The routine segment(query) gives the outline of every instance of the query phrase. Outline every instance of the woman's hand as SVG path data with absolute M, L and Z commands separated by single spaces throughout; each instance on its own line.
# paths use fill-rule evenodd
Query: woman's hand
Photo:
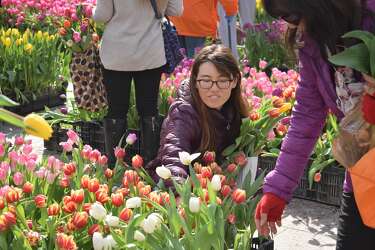
M 264 236 L 269 236 L 270 232 L 273 234 L 277 234 L 276 224 L 279 228 L 281 225 L 281 217 L 283 213 L 286 203 L 286 201 L 272 193 L 265 193 L 257 205 L 256 209 L 255 218 L 256 227 L 259 235 Z

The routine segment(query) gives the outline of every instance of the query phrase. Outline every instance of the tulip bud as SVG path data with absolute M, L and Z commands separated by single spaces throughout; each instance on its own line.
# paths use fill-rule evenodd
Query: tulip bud
M 238 153 L 234 158 L 234 162 L 238 165 L 242 167 L 246 165 L 247 164 L 247 160 L 246 155 L 242 152 Z
M 9 188 L 6 194 L 6 199 L 8 203 L 13 203 L 18 201 L 20 197 L 19 193 L 13 188 Z
M 57 203 L 53 203 L 55 204 L 51 204 L 47 209 L 47 212 L 49 216 L 55 216 L 59 214 L 60 212 L 60 208 L 58 204 Z
M 142 157 L 137 154 L 136 155 L 132 157 L 132 166 L 133 168 L 138 169 L 142 167 L 143 165 L 143 161 Z
M 255 121 L 259 120 L 260 118 L 260 114 L 257 112 L 251 112 L 249 116 L 250 120 Z
M 97 224 L 93 224 L 88 230 L 88 234 L 91 236 L 96 232 L 100 232 L 100 225 Z
M 227 171 L 230 173 L 232 173 L 236 171 L 237 169 L 237 165 L 233 163 L 231 165 L 230 163 L 227 167 Z
M 232 197 L 233 201 L 238 204 L 243 203 L 246 199 L 246 191 L 238 188 L 239 189 L 234 190 L 231 197 Z
M 137 138 L 136 134 L 132 133 L 131 133 L 127 136 L 126 141 L 126 143 L 129 145 L 133 145 L 134 143 L 137 139 Z
M 203 159 L 204 163 L 208 165 L 209 164 L 213 163 L 215 160 L 216 155 L 214 151 L 206 151 L 204 155 L 203 154 Z
M 93 192 L 93 193 L 97 191 L 98 191 L 99 187 L 100 183 L 99 185 L 99 180 L 95 178 L 91 179 L 88 183 L 88 190 L 89 192 Z
M 141 206 L 141 198 L 137 197 L 133 197 L 129 199 L 126 202 L 126 208 L 136 208 Z
M 95 202 L 96 203 L 92 204 L 89 212 L 90 216 L 91 216 L 97 220 L 100 221 L 104 220 L 107 214 L 107 212 L 106 210 L 101 203 Z
M 83 211 L 84 212 L 78 212 L 74 214 L 72 218 L 72 222 L 76 228 L 80 229 L 85 227 L 87 225 L 88 219 L 88 215 L 87 213 Z
M 228 215 L 227 220 L 230 224 L 235 224 L 236 218 L 234 214 L 232 213 Z
M 26 182 L 25 184 L 24 182 L 23 188 L 23 192 L 28 194 L 32 193 L 33 189 L 33 184 L 29 183 L 31 182 Z
M 124 201 L 124 197 L 123 197 L 122 193 L 112 193 L 111 198 L 112 203 L 115 207 L 119 207 L 123 205 Z
M 78 189 L 80 190 L 71 190 L 71 196 L 72 200 L 78 204 L 82 203 L 84 199 L 84 190 L 82 189 Z
M 119 218 L 125 222 L 128 222 L 132 216 L 133 214 L 132 210 L 128 208 L 124 208 L 119 214 Z
M 211 184 L 214 191 L 220 191 L 221 187 L 221 179 L 219 175 L 214 175 L 211 181 Z
M 207 167 L 202 167 L 201 172 L 203 178 L 209 178 L 209 180 L 212 176 L 212 172 L 211 168 Z
M 89 181 L 90 181 L 90 177 L 86 175 L 84 175 L 83 177 L 82 175 L 81 182 L 81 187 L 85 189 L 89 188 L 88 187 Z
M 45 207 L 46 205 L 46 201 L 47 197 L 44 195 L 40 194 L 36 196 L 35 195 L 34 201 L 37 207 L 40 208 Z
M 108 162 L 108 160 L 107 156 L 103 155 L 101 156 L 100 156 L 98 160 L 98 164 L 102 166 L 106 166 Z
M 319 172 L 315 173 L 314 178 L 314 182 L 320 182 L 321 178 L 321 174 L 322 173 Z
M 161 166 L 156 168 L 156 172 L 158 176 L 165 180 L 170 178 L 172 176 L 171 171 L 167 168 L 163 166 Z
M 105 190 L 100 190 L 100 189 L 96 192 L 95 193 L 96 201 L 97 201 L 103 204 L 107 202 L 109 199 L 107 192 L 103 191 Z
M 145 239 L 145 237 L 143 233 L 142 233 L 138 230 L 136 230 L 134 234 L 134 239 L 137 241 L 144 241 Z
M 119 147 L 116 147 L 115 150 L 114 155 L 115 153 L 115 157 L 119 160 L 122 160 L 125 156 L 126 153 L 124 149 Z
M 63 168 L 64 172 L 64 173 L 66 176 L 70 176 L 74 174 L 76 171 L 76 167 L 74 163 L 67 163 L 69 164 L 65 164 Z
M 230 186 L 228 185 L 224 185 L 221 189 L 221 195 L 222 193 L 223 197 L 226 197 L 230 194 L 231 190 Z
M 189 204 L 189 210 L 193 213 L 198 213 L 200 209 L 200 202 L 201 202 L 199 198 L 195 197 L 190 197 Z

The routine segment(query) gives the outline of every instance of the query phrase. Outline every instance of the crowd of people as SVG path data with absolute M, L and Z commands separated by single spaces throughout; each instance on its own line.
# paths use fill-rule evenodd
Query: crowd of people
M 254 0 L 157 0 L 157 8 L 172 21 L 176 28 L 181 47 L 185 48 L 187 57 L 195 57 L 190 80 L 181 85 L 176 101 L 172 104 L 159 134 L 157 102 L 160 80 L 166 60 L 160 23 L 155 16 L 149 0 L 118 1 L 98 0 L 94 16 L 95 21 L 105 23 L 105 29 L 99 53 L 104 66 L 104 80 L 109 102 L 109 112 L 104 122 L 106 150 L 113 162 L 113 149 L 127 129 L 126 118 L 129 106 L 130 84 L 135 81 L 136 105 L 140 117 L 143 151 L 148 171 L 152 174 L 157 166 L 163 165 L 170 169 L 175 180 L 185 179 L 189 174 L 188 169 L 179 162 L 178 152 L 185 151 L 190 153 L 208 151 L 214 151 L 219 157 L 224 148 L 233 143 L 239 133 L 242 118 L 247 116 L 251 108 L 241 96 L 241 75 L 238 63 L 236 28 L 254 22 L 255 4 Z M 329 63 L 328 56 L 339 52 L 349 44 L 341 35 L 355 29 L 375 31 L 374 13 L 375 9 L 375 0 L 263 0 L 264 8 L 270 16 L 285 20 L 288 24 L 287 40 L 289 47 L 298 50 L 301 80 L 298 87 L 290 127 L 283 143 L 275 169 L 267 175 L 263 189 L 264 194 L 256 209 L 256 223 L 259 234 L 266 236 L 277 231 L 276 227 L 281 225 L 282 213 L 299 181 L 316 142 L 323 128 L 329 110 L 341 120 L 349 111 L 338 103 L 360 101 L 354 94 L 360 91 L 362 96 L 373 83 L 351 69 L 347 70 Z M 337 250 L 354 250 L 360 242 L 360 249 L 373 249 L 375 244 L 375 229 L 369 227 L 363 223 L 354 197 L 350 174 L 346 174 L 338 229 Z M 343 88 L 347 94 L 344 98 L 337 82 L 339 76 L 346 80 Z M 208 38 L 221 41 L 223 45 L 215 44 L 205 47 Z M 371 92 L 367 100 L 375 106 L 375 98 Z

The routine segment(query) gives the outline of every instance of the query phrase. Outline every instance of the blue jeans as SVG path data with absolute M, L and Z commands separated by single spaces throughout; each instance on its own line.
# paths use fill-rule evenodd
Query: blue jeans
M 205 43 L 205 37 L 201 37 L 183 36 L 178 36 L 180 44 L 182 48 L 185 48 L 187 57 L 192 58 L 194 57 L 196 48 L 203 48 Z

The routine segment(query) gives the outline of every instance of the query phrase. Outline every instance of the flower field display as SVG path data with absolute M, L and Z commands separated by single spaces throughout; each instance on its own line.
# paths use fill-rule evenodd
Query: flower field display
M 55 35 L 43 31 L 33 32 L 29 30 L 22 32 L 15 28 L 10 29 L 0 29 L 0 65 L 2 65 L 0 72 L 0 92 L 21 103 L 25 103 L 35 99 L 39 96 L 46 94 L 57 93 L 64 88 L 63 85 L 64 80 L 61 76 L 67 75 L 67 68 L 69 57 L 67 54 L 61 51 L 61 44 Z
M 64 152 L 59 158 L 50 156 L 39 161 L 33 151 L 33 145 L 21 136 L 17 137 L 13 144 L 6 139 L 4 134 L 0 134 L 1 161 L 0 168 L 0 179 L 1 183 L 0 194 L 0 245 L 2 249 L 126 249 L 159 249 L 167 247 L 171 249 L 229 249 L 248 249 L 255 229 L 253 222 L 253 212 L 258 199 L 256 193 L 262 182 L 263 176 L 259 177 L 256 182 L 241 189 L 237 188 L 234 179 L 240 165 L 223 169 L 215 163 L 213 157 L 204 157 L 206 163 L 190 165 L 195 156 L 186 156 L 187 152 L 181 154 L 181 161 L 190 166 L 191 176 L 184 184 L 176 184 L 176 193 L 167 190 L 161 185 L 156 185 L 142 167 L 143 161 L 139 155 L 133 157 L 131 166 L 124 164 L 125 149 L 115 148 L 117 162 L 114 169 L 107 168 L 107 158 L 98 151 L 87 145 L 83 145 L 78 135 L 73 131 L 69 131 L 67 135 L 72 155 L 68 158 Z M 170 171 L 162 166 L 156 171 L 165 182 L 170 180 Z M 134 143 L 134 138 L 127 137 L 126 143 Z

